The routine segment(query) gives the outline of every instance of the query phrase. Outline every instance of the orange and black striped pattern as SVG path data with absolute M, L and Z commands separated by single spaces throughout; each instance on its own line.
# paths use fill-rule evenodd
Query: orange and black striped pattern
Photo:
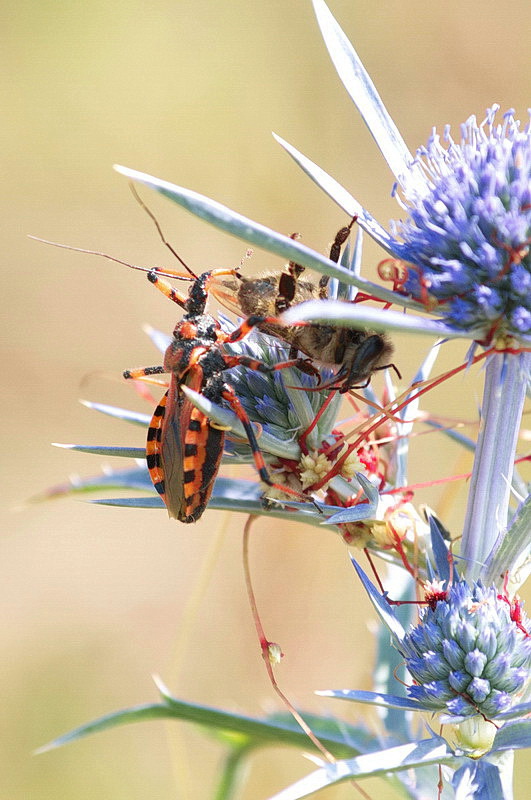
M 209 499 L 213 481 L 218 471 L 222 453 L 225 431 L 210 425 L 208 418 L 186 400 L 181 403 L 181 414 L 168 419 L 168 423 L 165 427 L 168 397 L 166 393 L 154 412 L 148 431 L 146 446 L 146 457 L 148 470 L 155 489 L 159 493 L 171 516 L 183 522 L 193 522 L 201 516 Z

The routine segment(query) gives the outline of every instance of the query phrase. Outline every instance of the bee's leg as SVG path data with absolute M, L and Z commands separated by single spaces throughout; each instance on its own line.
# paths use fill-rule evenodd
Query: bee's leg
M 402 379 L 402 376 L 399 370 L 394 363 L 389 363 L 391 364 L 387 364 L 375 367 L 375 371 L 378 370 L 390 369 L 391 367 L 395 372 L 396 374 L 399 379 Z
M 355 215 L 352 218 L 348 226 L 342 228 L 338 231 L 332 244 L 329 255 L 329 259 L 337 263 L 339 260 L 341 248 L 347 239 L 355 222 L 356 222 L 359 216 Z
M 297 357 L 298 352 L 299 352 L 297 347 L 293 345 L 291 345 L 289 351 L 289 358 L 292 359 L 298 358 Z
M 293 261 L 288 262 L 288 271 L 290 275 L 292 275 L 295 281 L 306 268 L 300 265 Z M 301 237 L 300 233 L 295 232 L 290 235 L 290 238 L 296 241 Z
M 296 290 L 296 286 L 298 278 L 305 268 L 293 261 L 290 261 L 287 266 L 287 271 L 281 274 L 279 282 L 278 294 L 275 303 L 275 313 L 279 314 L 288 309 L 295 296 Z M 289 237 L 295 240 L 300 239 L 300 233 L 294 233 Z
M 329 276 L 323 275 L 319 281 L 319 299 L 328 299 L 328 290 Z
M 275 300 L 275 313 L 279 314 L 288 309 L 295 295 L 296 287 L 296 277 L 290 272 L 286 273 L 282 273 L 279 280 L 278 294 Z
M 347 239 L 354 224 L 357 220 L 359 216 L 355 215 L 352 218 L 348 226 L 341 228 L 337 233 L 330 249 L 329 258 L 333 262 L 338 263 L 340 256 L 342 246 Z M 327 288 L 329 280 L 329 276 L 323 275 L 319 282 L 319 295 L 320 299 L 327 299 Z

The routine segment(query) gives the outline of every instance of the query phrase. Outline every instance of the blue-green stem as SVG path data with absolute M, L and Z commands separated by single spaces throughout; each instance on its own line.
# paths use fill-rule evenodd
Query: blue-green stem
M 514 796 L 513 787 L 514 755 L 514 750 L 509 750 L 492 754 L 488 757 L 488 761 L 492 764 L 497 767 L 502 789 L 504 800 L 513 800 Z
M 513 354 L 499 352 L 489 357 L 486 369 L 481 425 L 476 450 L 462 541 L 462 553 L 467 580 L 476 580 L 481 576 L 482 567 L 495 544 L 506 528 L 508 519 L 510 491 L 519 430 L 525 397 L 530 358 L 529 354 Z

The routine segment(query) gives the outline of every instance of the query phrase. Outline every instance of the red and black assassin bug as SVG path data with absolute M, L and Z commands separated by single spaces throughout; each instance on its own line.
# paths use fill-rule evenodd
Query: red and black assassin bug
M 256 326 L 278 320 L 260 315 L 251 315 L 237 328 L 230 333 L 222 331 L 219 322 L 205 312 L 210 282 L 214 277 L 236 274 L 235 269 L 215 269 L 197 276 L 184 264 L 193 278 L 188 296 L 183 295 L 160 276 L 161 270 L 151 269 L 147 275 L 149 281 L 171 300 L 184 309 L 185 315 L 175 326 L 172 340 L 165 353 L 163 365 L 124 371 L 124 378 L 137 379 L 150 375 L 167 373 L 171 375 L 170 386 L 154 413 L 148 429 L 146 448 L 147 466 L 155 488 L 162 498 L 168 510 L 169 516 L 186 523 L 194 522 L 202 515 L 210 498 L 222 455 L 226 430 L 212 422 L 190 402 L 181 388 L 186 385 L 215 403 L 227 402 L 243 424 L 252 451 L 256 469 L 264 482 L 300 499 L 308 499 L 289 487 L 275 485 L 269 475 L 250 420 L 234 390 L 224 379 L 223 371 L 239 365 L 263 372 L 270 372 L 294 366 L 312 374 L 319 374 L 308 360 L 299 358 L 271 365 L 244 355 L 231 355 L 223 352 L 220 345 L 240 341 Z M 184 277 L 176 272 L 174 277 Z
M 125 379 L 141 379 L 148 376 L 167 373 L 171 375 L 169 388 L 155 410 L 149 426 L 146 447 L 147 466 L 154 486 L 167 508 L 170 517 L 186 523 L 194 522 L 202 515 L 210 498 L 220 464 L 227 429 L 213 422 L 193 405 L 182 390 L 183 385 L 199 392 L 215 404 L 228 403 L 243 425 L 260 478 L 267 484 L 301 500 L 312 501 L 309 497 L 287 486 L 276 484 L 271 480 L 249 418 L 231 385 L 225 381 L 223 372 L 238 365 L 266 373 L 294 366 L 320 380 L 320 374 L 309 358 L 295 358 L 273 365 L 269 365 L 245 355 L 231 355 L 222 351 L 222 345 L 236 342 L 244 338 L 255 326 L 278 323 L 277 318 L 253 313 L 237 328 L 230 333 L 223 332 L 218 321 L 205 312 L 211 280 L 218 277 L 238 275 L 238 269 L 214 269 L 198 276 L 188 266 L 165 238 L 155 217 L 131 187 L 136 199 L 152 219 L 163 242 L 184 267 L 189 275 L 168 270 L 150 269 L 126 262 L 102 252 L 70 246 L 34 237 L 30 237 L 51 245 L 88 254 L 97 255 L 147 273 L 148 280 L 166 296 L 185 310 L 185 316 L 175 326 L 172 340 L 165 353 L 163 365 L 124 371 Z M 191 281 L 188 296 L 181 294 L 164 279 L 170 277 Z

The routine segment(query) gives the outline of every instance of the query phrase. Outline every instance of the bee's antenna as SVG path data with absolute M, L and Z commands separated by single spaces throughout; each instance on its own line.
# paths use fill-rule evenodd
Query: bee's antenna
M 194 279 L 198 277 L 197 276 L 176 251 L 171 244 L 165 237 L 161 227 L 157 219 L 154 214 L 144 202 L 138 193 L 134 184 L 130 181 L 129 187 L 136 201 L 151 219 L 154 223 L 162 243 L 167 247 L 174 256 Z

